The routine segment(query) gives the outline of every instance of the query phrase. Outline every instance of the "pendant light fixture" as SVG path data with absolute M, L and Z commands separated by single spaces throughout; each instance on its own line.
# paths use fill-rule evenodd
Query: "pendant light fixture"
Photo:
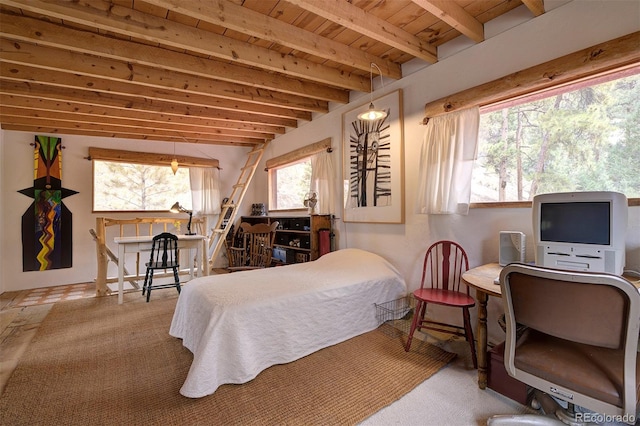
M 370 82 L 371 86 L 370 97 L 370 104 L 368 110 L 358 115 L 358 119 L 362 120 L 371 121 L 382 119 L 387 116 L 387 112 L 383 110 L 377 109 L 374 106 L 372 98 L 373 96 L 373 66 L 377 69 L 380 76 L 381 81 L 382 85 L 382 89 L 384 90 L 384 83 L 381 70 L 373 61 L 370 65 Z
M 171 170 L 172 170 L 174 175 L 175 175 L 178 169 L 179 164 L 178 163 L 175 152 L 175 141 L 174 143 L 174 155 L 172 160 L 170 164 L 171 166 Z

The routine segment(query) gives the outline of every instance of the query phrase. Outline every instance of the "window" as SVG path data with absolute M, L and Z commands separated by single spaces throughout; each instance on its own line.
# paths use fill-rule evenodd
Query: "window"
M 270 201 L 269 210 L 275 210 L 305 209 L 304 202 L 306 195 L 309 191 L 311 178 L 311 160 L 308 156 L 306 159 L 275 168 L 269 170 L 269 183 Z
M 478 146 L 478 157 L 473 172 L 471 202 L 529 201 L 535 194 L 552 192 L 608 190 L 622 192 L 629 198 L 640 198 L 640 174 L 637 169 L 640 162 L 640 75 L 636 69 L 625 76 L 606 77 L 596 81 L 577 83 L 571 86 L 503 104 L 499 107 L 486 107 L 482 109 Z
M 189 176 L 189 169 L 185 167 L 179 167 L 175 175 L 169 166 L 158 166 L 133 163 L 93 160 L 93 211 L 167 211 L 177 201 L 186 209 L 192 209 L 192 203 Z

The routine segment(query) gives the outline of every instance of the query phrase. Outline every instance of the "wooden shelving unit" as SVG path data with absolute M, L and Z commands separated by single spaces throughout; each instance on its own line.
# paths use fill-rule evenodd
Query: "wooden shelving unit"
M 242 216 L 241 221 L 253 224 L 260 223 L 271 224 L 274 220 L 279 222 L 274 241 L 274 264 L 282 264 L 299 263 L 317 259 L 321 254 L 321 239 L 325 239 L 325 251 L 331 250 L 332 226 L 331 215 L 312 215 L 308 216 Z

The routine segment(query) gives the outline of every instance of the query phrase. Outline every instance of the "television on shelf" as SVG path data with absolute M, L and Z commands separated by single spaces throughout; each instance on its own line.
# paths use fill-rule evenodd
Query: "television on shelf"
M 536 195 L 533 200 L 532 210 L 535 257 L 536 264 L 546 267 L 568 270 L 611 273 L 621 275 L 625 265 L 625 242 L 628 223 L 628 203 L 625 195 L 617 192 L 568 192 Z

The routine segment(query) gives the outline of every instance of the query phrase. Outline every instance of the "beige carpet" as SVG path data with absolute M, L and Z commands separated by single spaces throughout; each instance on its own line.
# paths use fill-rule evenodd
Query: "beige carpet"
M 167 334 L 176 300 L 176 291 L 163 290 L 152 293 L 152 301 L 147 305 L 138 293 L 125 294 L 125 304 L 118 306 L 115 297 L 87 299 L 57 303 L 51 310 L 9 381 L 0 400 L 1 423 L 9 425 L 121 425 L 125 424 L 166 425 L 250 425 L 313 425 L 356 424 L 406 394 L 452 360 L 455 355 L 428 344 L 414 344 L 410 353 L 404 353 L 401 338 L 393 338 L 377 330 L 320 351 L 294 362 L 269 368 L 252 381 L 241 385 L 223 385 L 212 396 L 196 399 L 183 398 L 178 392 L 188 372 L 193 355 L 178 340 Z

